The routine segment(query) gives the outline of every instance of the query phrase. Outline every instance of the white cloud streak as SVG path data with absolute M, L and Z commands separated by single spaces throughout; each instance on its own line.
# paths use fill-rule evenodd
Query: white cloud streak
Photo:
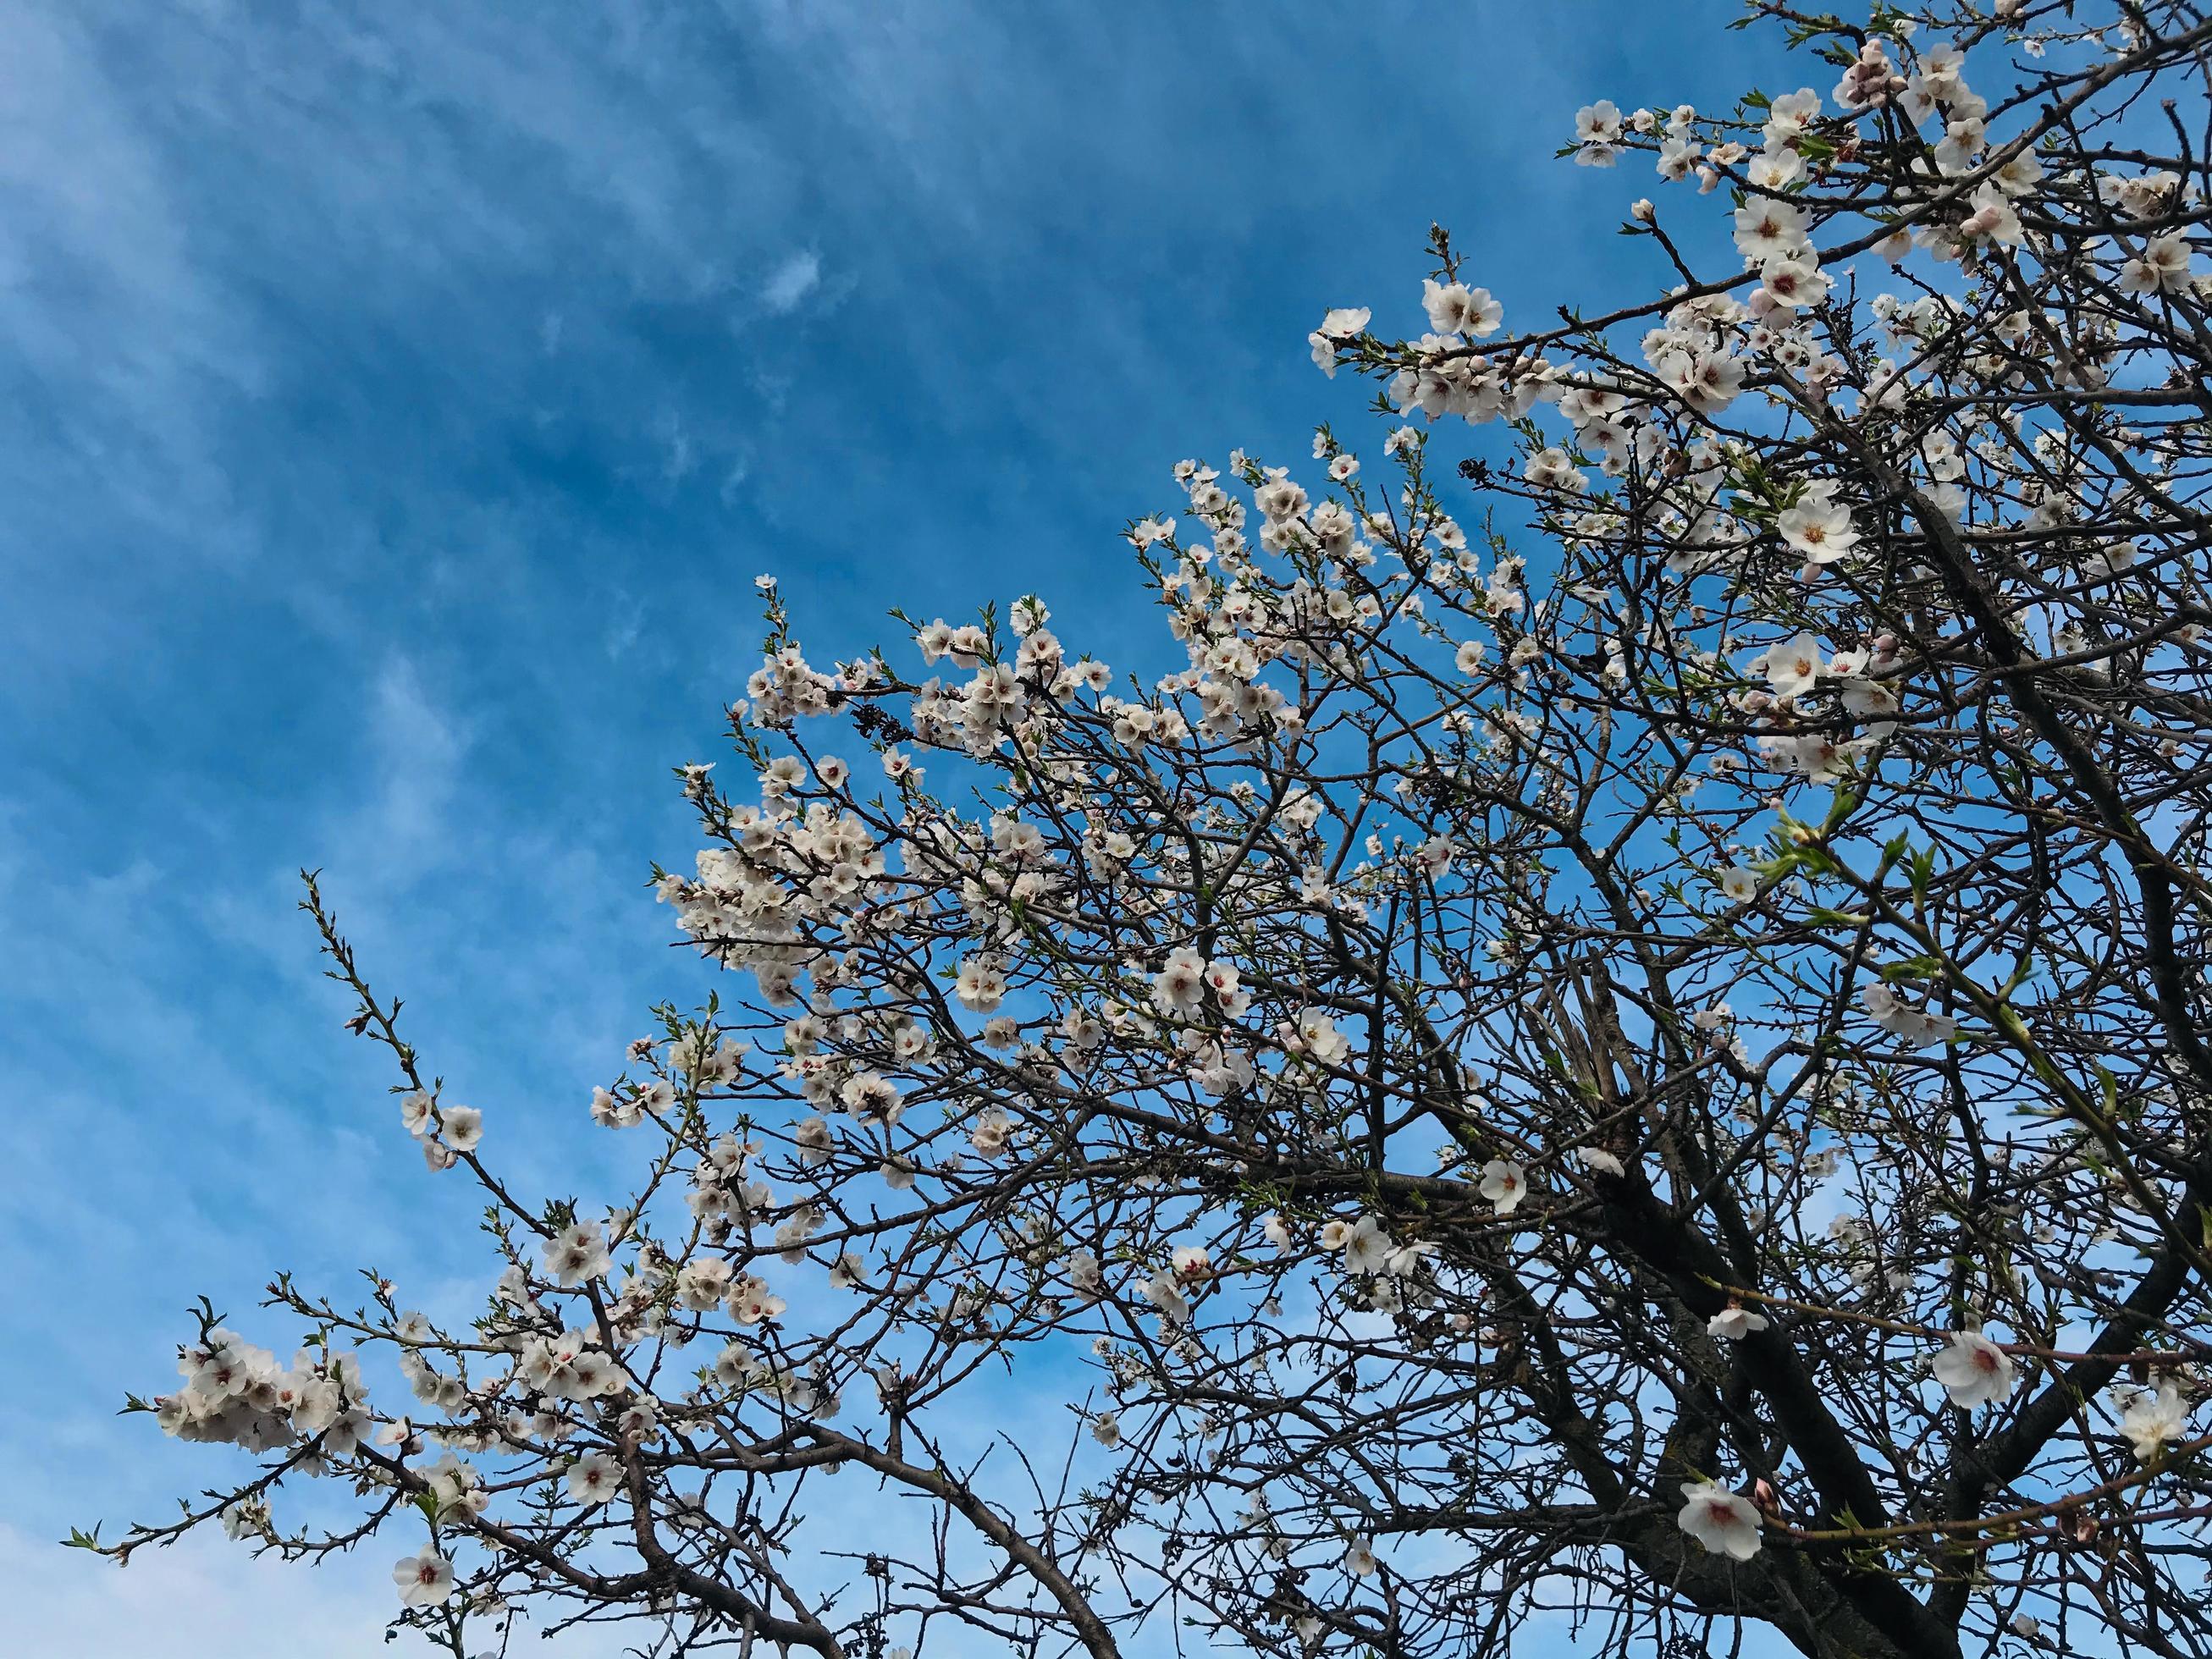
M 785 315 L 795 311 L 822 283 L 822 261 L 817 252 L 808 249 L 794 253 L 778 264 L 761 289 L 761 302 L 772 314 Z

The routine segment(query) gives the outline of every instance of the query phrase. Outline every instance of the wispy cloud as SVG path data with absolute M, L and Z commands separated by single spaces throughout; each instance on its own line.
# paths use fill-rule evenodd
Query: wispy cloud
M 344 825 L 342 845 L 356 879 L 371 879 L 386 887 L 401 884 L 455 849 L 447 819 L 471 738 L 455 719 L 432 702 L 413 659 L 395 653 L 380 666 L 368 695 L 362 732 L 372 763 L 372 793 Z
M 255 1560 L 243 1546 L 202 1534 L 167 1550 L 149 1550 L 125 1569 L 86 1555 L 64 1553 L 49 1540 L 0 1522 L 0 1585 L 9 1586 L 9 1650 L 27 1656 L 122 1656 L 159 1652 L 167 1659 L 257 1659 L 284 1651 L 313 1653 L 319 1659 L 382 1659 L 396 1651 L 421 1652 L 420 1637 L 397 1646 L 384 1640 L 385 1624 L 398 1612 L 386 1554 L 373 1546 L 309 1570 L 268 1558 Z M 618 1632 L 586 1628 L 565 1632 L 558 1644 L 562 1659 L 611 1659 L 627 1647 Z
M 810 249 L 793 253 L 775 268 L 760 290 L 761 303 L 773 314 L 782 315 L 796 310 L 822 283 L 822 264 L 819 254 Z

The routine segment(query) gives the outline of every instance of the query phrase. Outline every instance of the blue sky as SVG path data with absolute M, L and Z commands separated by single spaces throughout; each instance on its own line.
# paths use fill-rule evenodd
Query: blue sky
M 1654 180 L 1552 161 L 1584 100 L 1725 102 L 1773 43 L 1717 32 L 1724 0 L 1568 5 L 804 4 L 0 3 L 0 1235 L 11 1260 L 0 1405 L 0 1581 L 30 1652 L 137 1653 L 154 1620 L 177 1657 L 382 1653 L 389 1553 L 315 1574 L 254 1566 L 216 1540 L 126 1575 L 48 1547 L 70 1524 L 156 1515 L 215 1463 L 111 1413 L 124 1390 L 159 1386 L 191 1296 L 244 1314 L 275 1267 L 334 1288 L 370 1262 L 434 1299 L 480 1293 L 463 1194 L 427 1182 L 295 910 L 296 868 L 317 865 L 377 984 L 409 999 L 415 1038 L 533 1189 L 613 1191 L 582 1105 L 654 1000 L 706 988 L 642 887 L 650 860 L 687 860 L 694 840 L 668 768 L 717 754 L 718 707 L 738 693 L 759 634 L 751 578 L 777 571 L 817 661 L 890 634 L 890 605 L 951 617 L 1038 588 L 1073 645 L 1118 660 L 1153 628 L 1117 529 L 1171 501 L 1167 468 L 1237 447 L 1299 461 L 1316 420 L 1357 423 L 1365 390 L 1310 369 L 1303 337 L 1329 304 L 1376 304 L 1379 326 L 1413 330 L 1428 222 L 1447 222 L 1511 316 L 1655 282 L 1613 226 Z

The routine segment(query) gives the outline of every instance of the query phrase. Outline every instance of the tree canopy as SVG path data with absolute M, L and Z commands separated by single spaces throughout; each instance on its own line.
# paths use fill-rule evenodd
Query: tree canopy
M 2212 1652 L 2203 1528 L 2212 1506 L 2203 1376 L 2212 1270 L 2212 990 L 2207 990 L 2212 279 L 2204 276 L 2212 19 L 2179 0 L 2021 0 L 1876 8 L 1865 24 L 1756 0 L 1788 91 L 1728 109 L 1583 107 L 1563 157 L 1654 181 L 1626 215 L 1658 291 L 1599 310 L 1511 319 L 1483 287 L 1485 256 L 1434 230 L 1419 303 L 1328 309 L 1309 343 L 1321 369 L 1375 382 L 1377 444 L 1322 426 L 1310 456 L 1178 465 L 1176 507 L 1127 531 L 1182 666 L 1146 683 L 1084 653 L 1033 594 L 824 666 L 766 577 L 763 659 L 731 711 L 732 758 L 682 769 L 705 848 L 657 887 L 685 942 L 726 972 L 703 1007 L 664 1007 L 588 1108 L 635 1147 L 635 1182 L 615 1194 L 518 1192 L 495 1169 L 506 1125 L 452 1099 L 356 961 L 312 878 L 306 903 L 431 1170 L 484 1189 L 487 1302 L 470 1325 L 433 1322 L 385 1281 L 360 1305 L 281 1275 L 247 1331 L 203 1310 L 167 1393 L 134 1401 L 172 1435 L 234 1447 L 226 1481 L 176 1522 L 77 1540 L 121 1559 L 209 1521 L 288 1559 L 390 1542 L 402 1620 L 459 1656 L 497 1649 L 505 1620 L 630 1621 L 640 1651 L 1124 1653 L 1178 1638 L 1266 1654 L 1493 1655 L 1529 1620 L 1571 1622 L 1595 1652 L 1717 1653 L 1758 1625 L 1810 1656 Z M 941 1513 L 919 1551 L 809 1525 L 819 1484 L 840 1472 Z M 1068 1407 L 1058 1443 L 959 1451 L 1008 1382 Z M 287 1516 L 308 1476 L 349 1486 L 358 1519 L 328 1530 Z

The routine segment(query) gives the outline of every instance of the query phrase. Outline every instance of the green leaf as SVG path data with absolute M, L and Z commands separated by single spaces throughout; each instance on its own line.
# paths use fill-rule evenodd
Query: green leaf
M 1924 849 L 1912 855 L 1910 880 L 1917 907 L 1924 907 L 1934 870 L 1934 854 L 1932 849 Z

